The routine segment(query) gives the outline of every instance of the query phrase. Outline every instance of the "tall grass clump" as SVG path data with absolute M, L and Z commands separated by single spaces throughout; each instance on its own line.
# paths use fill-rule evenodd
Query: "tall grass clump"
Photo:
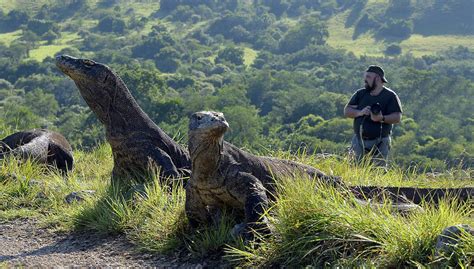
M 98 200 L 91 200 L 84 204 L 82 208 L 75 217 L 76 229 L 81 230 L 85 229 L 103 233 L 124 233 L 140 249 L 148 252 L 167 253 L 178 253 L 188 251 L 196 257 L 208 257 L 222 254 L 225 246 L 235 240 L 229 235 L 234 224 L 232 218 L 224 213 L 213 225 L 199 229 L 191 229 L 188 224 L 184 209 L 185 197 L 185 192 L 182 181 L 160 179 L 158 171 L 148 183 L 112 184 Z
M 359 266 L 363 265 L 389 267 L 395 267 L 419 264 L 428 264 L 435 261 L 434 250 L 437 237 L 445 227 L 462 223 L 472 224 L 473 220 L 468 217 L 473 213 L 472 204 L 460 204 L 455 201 L 444 200 L 437 207 L 426 204 L 422 205 L 423 209 L 404 214 L 398 213 L 388 201 L 381 204 L 363 204 L 358 202 L 352 194 L 340 191 L 315 181 L 303 179 L 297 181 L 291 180 L 279 181 L 279 195 L 273 206 L 273 213 L 268 216 L 275 228 L 275 234 L 268 240 L 256 245 L 249 245 L 244 248 L 228 247 L 227 257 L 243 266 L 264 266 L 281 265 L 290 267 L 306 265 L 323 266 Z M 463 252 L 465 256 L 472 255 L 470 245 L 466 244 L 457 253 Z
M 159 171 L 150 174 L 145 183 L 132 178 L 112 183 L 110 179 L 113 163 L 111 147 L 104 143 L 91 152 L 74 150 L 75 169 L 66 176 L 51 168 L 28 161 L 20 161 L 11 156 L 0 161 L 0 220 L 22 217 L 38 219 L 46 227 L 64 231 L 84 230 L 106 234 L 115 233 L 125 234 L 140 250 L 156 253 L 190 254 L 195 257 L 216 259 L 223 256 L 242 266 L 300 266 L 305 265 L 326 266 L 355 266 L 359 265 L 397 267 L 437 264 L 462 266 L 471 264 L 474 251 L 474 239 L 466 234 L 456 247 L 454 255 L 434 257 L 434 248 L 437 236 L 448 226 L 459 224 L 473 225 L 472 203 L 463 204 L 447 199 L 435 207 L 428 204 L 422 205 L 423 211 L 403 215 L 395 211 L 389 202 L 376 206 L 359 203 L 350 193 L 334 189 L 318 182 L 302 179 L 278 182 L 278 194 L 267 215 L 275 232 L 268 238 L 261 238 L 255 242 L 244 242 L 231 236 L 231 230 L 237 222 L 229 212 L 223 212 L 207 227 L 191 230 L 184 212 L 185 192 L 182 180 L 172 181 L 159 178 Z M 274 156 L 286 159 L 292 159 L 317 167 L 327 173 L 341 176 L 349 184 L 405 186 L 417 186 L 428 182 L 413 170 L 391 169 L 387 172 L 376 169 L 368 164 L 364 166 L 354 166 L 348 159 L 336 156 L 301 155 L 293 156 L 286 152 L 275 152 Z M 64 200 L 67 194 L 91 189 L 96 192 L 70 204 Z M 457 178 L 464 172 L 453 170 L 436 179 L 440 187 L 453 178 Z M 472 185 L 473 180 L 461 180 L 460 185 Z
M 104 145 L 91 152 L 74 151 L 75 165 L 74 170 L 65 175 L 53 167 L 49 167 L 30 160 L 21 160 L 11 155 L 0 161 L 0 195 L 1 199 L 0 206 L 0 219 L 9 219 L 19 217 L 38 218 L 44 225 L 64 230 L 71 229 L 72 222 L 71 215 L 79 209 L 79 203 L 68 204 L 65 199 L 68 194 L 84 190 L 94 190 L 100 192 L 109 181 L 105 179 L 111 172 L 111 156 L 109 157 L 110 150 L 109 146 Z

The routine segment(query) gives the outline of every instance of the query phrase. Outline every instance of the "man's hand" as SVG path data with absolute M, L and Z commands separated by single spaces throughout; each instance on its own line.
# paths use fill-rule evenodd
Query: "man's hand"
M 382 113 L 374 114 L 371 112 L 370 111 L 371 120 L 375 122 L 379 122 L 382 121 L 383 117 Z
M 359 116 L 371 115 L 370 109 L 372 108 L 370 106 L 366 106 L 366 107 L 361 110 L 360 109 Z

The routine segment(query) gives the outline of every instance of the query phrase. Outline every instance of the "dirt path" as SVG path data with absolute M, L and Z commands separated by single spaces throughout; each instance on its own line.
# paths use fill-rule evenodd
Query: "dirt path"
M 38 267 L 36 266 L 47 267 L 69 266 L 80 267 L 149 267 L 198 268 L 207 267 L 207 263 L 192 263 L 180 262 L 175 258 L 139 253 L 133 251 L 133 247 L 123 235 L 106 237 L 92 234 L 79 233 L 71 234 L 55 234 L 45 229 L 39 228 L 37 223 L 33 220 L 15 220 L 7 222 L 0 223 L 0 267 L 7 264 L 7 267 L 13 266 Z

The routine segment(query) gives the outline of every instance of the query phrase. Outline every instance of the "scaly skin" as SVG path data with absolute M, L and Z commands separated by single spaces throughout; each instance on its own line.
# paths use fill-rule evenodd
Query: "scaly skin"
M 1 159 L 8 155 L 14 155 L 23 159 L 30 158 L 40 163 L 44 163 L 56 167 L 64 173 L 67 173 L 68 171 L 73 169 L 73 161 L 72 148 L 68 142 L 61 134 L 47 130 L 39 129 L 19 132 L 10 135 L 1 140 L 0 141 L 0 159 Z
M 190 176 L 190 161 L 188 152 L 165 133 L 143 112 L 120 77 L 105 65 L 86 59 L 79 59 L 68 56 L 57 56 L 56 64 L 62 72 L 69 76 L 75 83 L 84 99 L 106 129 L 106 138 L 112 149 L 114 160 L 114 166 L 111 180 L 124 179 L 130 177 L 146 180 L 152 171 L 150 163 L 161 167 L 161 177 L 180 178 Z
M 474 188 L 470 187 L 458 188 L 424 188 L 402 187 L 391 187 L 369 186 L 350 186 L 349 188 L 359 199 L 375 199 L 388 198 L 396 203 L 411 202 L 415 204 L 422 204 L 423 201 L 434 204 L 438 204 L 442 200 L 446 198 L 455 198 L 461 202 L 470 202 L 474 195 Z
M 251 236 L 249 232 L 253 229 L 268 232 L 266 221 L 262 216 L 268 205 L 269 199 L 273 199 L 275 192 L 275 179 L 288 178 L 294 178 L 302 176 L 307 176 L 320 179 L 334 185 L 341 184 L 339 177 L 331 177 L 312 167 L 296 162 L 274 158 L 256 156 L 246 152 L 223 140 L 224 133 L 229 128 L 222 113 L 204 111 L 195 113 L 191 116 L 189 128 L 189 142 L 188 146 L 192 161 L 192 171 L 191 178 L 186 187 L 186 200 L 185 207 L 187 216 L 192 226 L 209 223 L 212 218 L 207 207 L 219 209 L 230 208 L 239 215 L 244 216 L 243 227 L 244 236 Z
M 268 206 L 269 200 L 275 198 L 275 180 L 283 178 L 297 178 L 303 176 L 317 178 L 338 188 L 342 191 L 349 191 L 355 194 L 358 203 L 378 207 L 383 206 L 378 198 L 387 198 L 395 202 L 390 208 L 396 212 L 405 213 L 414 212 L 422 210 L 418 205 L 424 200 L 428 202 L 437 203 L 444 197 L 455 197 L 461 201 L 469 201 L 474 193 L 472 188 L 446 189 L 432 189 L 401 187 L 346 186 L 339 177 L 328 176 L 315 168 L 296 162 L 274 158 L 256 156 L 239 149 L 233 145 L 224 141 L 223 136 L 229 126 L 222 113 L 207 111 L 193 113 L 190 119 L 189 130 L 189 142 L 188 146 L 192 163 L 192 173 L 191 178 L 186 187 L 186 197 L 185 210 L 191 225 L 195 227 L 201 224 L 209 224 L 213 218 L 210 212 L 221 209 L 229 208 L 243 218 L 243 223 L 237 226 L 246 238 L 251 237 L 250 231 L 254 229 L 269 232 L 266 221 L 262 216 Z M 376 200 L 367 202 L 362 200 L 370 199 Z

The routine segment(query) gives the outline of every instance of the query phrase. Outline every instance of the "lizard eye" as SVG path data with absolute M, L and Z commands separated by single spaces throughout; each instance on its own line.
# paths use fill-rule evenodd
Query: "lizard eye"
M 202 116 L 200 115 L 198 115 L 195 117 L 199 120 L 203 119 L 202 118 Z
M 83 63 L 87 66 L 91 66 L 95 65 L 95 62 L 91 60 L 85 59 L 84 58 Z

